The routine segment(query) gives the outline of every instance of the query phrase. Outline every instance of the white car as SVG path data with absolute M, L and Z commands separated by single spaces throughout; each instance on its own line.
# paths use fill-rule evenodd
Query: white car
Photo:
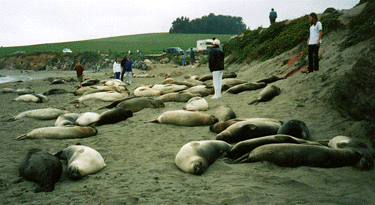
M 63 51 L 65 53 L 72 53 L 72 50 L 68 48 L 64 48 Z

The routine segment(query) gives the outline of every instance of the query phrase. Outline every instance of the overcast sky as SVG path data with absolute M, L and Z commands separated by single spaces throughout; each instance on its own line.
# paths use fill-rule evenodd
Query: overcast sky
M 0 45 L 5 47 L 81 40 L 146 33 L 168 32 L 176 18 L 183 16 L 187 17 L 191 20 L 213 13 L 217 15 L 229 15 L 243 18 L 243 22 L 251 29 L 255 29 L 260 26 L 269 27 L 269 13 L 273 7 L 278 15 L 277 21 L 288 19 L 295 19 L 312 12 L 321 13 L 329 6 L 339 10 L 353 8 L 360 0 L 239 0 L 186 0 L 182 1 L 178 0 L 108 0 L 104 1 L 100 0 L 10 0 L 6 1 L 0 0 Z

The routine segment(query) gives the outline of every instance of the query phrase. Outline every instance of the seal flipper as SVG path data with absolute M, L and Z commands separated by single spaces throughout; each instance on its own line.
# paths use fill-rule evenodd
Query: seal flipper
M 327 140 L 318 140 L 317 142 L 323 145 L 328 147 L 329 139 L 325 139 Z
M 21 135 L 15 138 L 17 140 L 22 140 L 27 138 L 27 134 L 22 134 L 24 135 Z
M 255 104 L 256 106 L 259 102 L 259 100 L 255 100 L 247 104 L 250 105 Z
M 146 123 L 160 123 L 158 119 L 154 119 L 154 120 L 143 122 Z

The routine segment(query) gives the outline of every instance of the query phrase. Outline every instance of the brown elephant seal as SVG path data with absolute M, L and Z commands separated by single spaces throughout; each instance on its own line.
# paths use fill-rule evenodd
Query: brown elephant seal
M 37 183 L 38 187 L 36 188 L 35 192 L 53 192 L 55 183 L 58 182 L 62 174 L 63 167 L 59 159 L 53 155 L 45 151 L 38 149 L 34 148 L 29 150 L 25 156 L 20 161 L 18 169 L 21 176 L 27 180 Z
M 332 149 L 327 147 L 321 146 L 310 145 L 300 144 L 294 144 L 285 143 L 281 144 L 269 144 L 260 146 L 251 151 L 247 157 L 235 162 L 246 163 L 262 161 L 266 161 L 271 162 L 279 166 L 288 167 L 292 167 L 307 166 L 311 167 L 332 168 L 348 166 L 353 166 L 357 167 L 361 165 L 358 164 L 362 157 L 359 152 L 348 149 Z
M 100 80 L 96 79 L 86 79 L 88 80 L 84 80 L 82 83 L 82 86 L 91 86 L 96 84 L 100 82 Z
M 121 107 L 116 107 L 116 108 L 106 111 L 100 114 L 98 121 L 95 122 L 89 125 L 97 126 L 101 126 L 101 125 L 118 123 L 119 122 L 127 119 L 128 118 L 133 116 L 133 112 L 130 110 L 125 109 Z
M 188 92 L 173 92 L 175 93 L 170 93 L 162 95 L 157 98 L 157 100 L 160 100 L 164 102 L 186 102 L 192 98 L 195 97 L 201 97 L 201 95 L 197 93 L 195 94 Z
M 55 154 L 56 157 L 67 160 L 68 168 L 67 166 L 69 176 L 72 178 L 81 178 L 87 175 L 94 174 L 98 172 L 103 169 L 106 165 L 103 158 L 98 151 L 92 148 L 86 146 L 80 145 L 72 145 Z
M 97 121 L 98 121 L 98 120 L 100 116 L 100 114 L 93 112 L 84 112 L 86 113 L 81 113 L 77 119 L 76 119 L 75 123 L 81 126 L 87 126 Z
M 184 90 L 188 88 L 186 85 L 169 84 L 156 84 L 151 87 L 151 88 L 155 90 L 158 90 L 162 92 L 162 94 L 165 94 L 174 92 L 178 92 Z
M 167 124 L 172 124 L 182 126 L 203 126 L 215 124 L 218 120 L 215 116 L 197 111 L 175 110 L 173 111 L 169 111 L 165 112 L 158 117 L 154 120 L 148 122 L 160 123 Z
M 184 110 L 193 111 L 203 111 L 208 110 L 209 106 L 207 101 L 204 98 L 200 97 L 194 97 L 190 99 L 189 100 L 185 105 L 183 108 Z
M 192 87 L 197 85 L 201 85 L 205 83 L 202 82 L 197 80 L 183 81 L 178 81 L 172 78 L 167 78 L 161 83 L 164 84 L 169 84 L 184 85 L 188 87 Z
M 302 139 L 308 140 L 310 137 L 309 129 L 307 127 L 306 123 L 300 120 L 294 119 L 290 120 L 289 120 L 282 125 L 278 131 L 277 134 L 284 134 L 289 135 Z
M 336 136 L 328 141 L 328 144 L 322 143 L 323 141 L 319 141 L 319 142 L 333 149 L 348 149 L 352 150 L 357 151 L 362 155 L 359 168 L 365 169 L 368 170 L 373 168 L 374 164 L 374 157 L 373 159 L 374 153 L 368 147 L 365 143 L 358 139 L 352 138 L 345 136 Z
M 81 114 L 75 113 L 66 113 L 68 114 L 63 114 L 58 117 L 55 122 L 55 126 L 57 127 L 60 126 L 73 125 L 77 125 L 76 121 L 80 115 Z
M 109 102 L 122 99 L 130 96 L 128 92 L 121 93 L 114 91 L 109 91 L 107 92 L 101 92 L 93 93 L 81 96 L 81 97 L 71 102 L 72 103 L 84 102 L 84 101 L 96 99 L 97 100 L 106 101 L 104 102 Z
M 10 88 L 2 88 L 1 90 L 0 88 L 0 93 L 4 94 L 7 93 L 13 93 L 16 91 L 14 89 Z
M 28 118 L 32 118 L 40 120 L 48 120 L 57 119 L 60 115 L 65 114 L 70 112 L 68 111 L 59 109 L 51 108 L 46 108 L 42 109 L 37 109 L 33 110 L 25 111 L 7 120 L 8 121 L 13 121 L 18 120 L 25 117 Z
M 226 121 L 218 122 L 211 126 L 210 127 L 210 131 L 214 132 L 218 134 L 226 129 L 230 126 L 238 122 L 247 121 L 267 121 L 274 122 L 280 124 L 280 126 L 283 125 L 284 122 L 282 121 L 270 118 L 235 118 Z
M 186 144 L 182 147 L 178 153 L 175 158 L 175 162 L 178 168 L 184 172 L 191 173 L 196 175 L 200 175 L 224 153 L 229 151 L 232 146 L 227 143 L 222 141 L 216 140 L 208 140 L 204 141 L 193 141 Z
M 48 95 L 61 94 L 70 93 L 70 92 L 63 89 L 51 89 L 43 93 L 43 95 Z
M 219 122 L 221 122 L 236 118 L 236 114 L 235 113 L 229 105 L 220 105 L 215 111 L 214 116 L 218 118 Z
M 99 108 L 97 109 L 99 110 L 103 109 L 108 108 L 108 109 L 116 107 L 119 103 L 123 102 L 123 101 L 135 98 L 140 98 L 138 97 L 134 96 L 136 97 L 128 97 L 114 101 L 110 104 L 106 106 Z
M 76 126 L 66 125 L 68 126 L 58 127 L 49 127 L 37 128 L 26 134 L 21 135 L 15 138 L 16 139 L 20 140 L 27 139 L 37 139 L 41 138 L 52 139 L 67 139 L 84 138 L 96 135 L 98 131 L 94 128 L 89 126 L 87 127 Z
M 241 92 L 255 90 L 266 87 L 267 84 L 263 82 L 258 83 L 254 83 L 250 82 L 251 83 L 245 83 L 233 86 L 234 87 L 229 88 L 226 92 L 234 94 L 237 94 Z
M 285 77 L 269 76 L 271 77 L 266 78 L 256 81 L 256 83 L 263 83 L 261 82 L 268 84 L 275 82 L 279 80 L 286 79 Z
M 260 102 L 264 102 L 268 101 L 272 99 L 276 96 L 280 94 L 280 88 L 274 85 L 268 85 L 258 94 L 257 99 L 247 104 L 251 105 L 254 104 L 258 104 Z
M 234 72 L 226 72 L 226 70 L 223 74 L 223 75 L 222 79 L 231 78 L 236 78 L 237 76 L 238 75 Z M 203 81 L 203 82 L 208 80 L 212 80 L 213 79 L 212 74 L 208 74 L 199 78 L 199 81 Z
M 28 87 L 26 88 L 24 88 L 16 89 L 15 92 L 16 93 L 19 95 L 30 94 L 35 93 L 35 92 L 32 88 Z
M 181 92 L 193 93 L 194 94 L 199 94 L 203 97 L 213 94 L 214 94 L 214 89 L 215 88 L 204 85 L 198 85 L 187 89 Z
M 52 80 L 51 84 L 64 84 L 65 82 L 65 80 L 61 79 L 55 79 L 53 80 Z
M 221 132 L 216 136 L 216 140 L 222 140 L 229 143 L 234 143 L 249 139 L 265 136 L 271 135 L 275 135 L 281 126 L 280 123 L 273 122 L 269 121 L 249 121 L 245 120 L 247 121 L 238 122 L 228 127 L 228 128 Z
M 319 146 L 323 146 L 321 144 L 317 142 L 309 141 L 291 136 L 282 134 L 278 134 L 276 135 L 271 135 L 242 141 L 233 146 L 229 152 L 227 153 L 227 157 L 231 159 L 236 159 L 250 152 L 254 149 L 260 146 L 268 144 L 283 143 L 303 144 L 307 144 Z
M 123 101 L 119 103 L 116 107 L 121 107 L 127 110 L 131 110 L 133 113 L 136 112 L 137 112 L 145 108 L 164 108 L 165 106 L 165 104 L 160 100 L 155 100 L 150 98 L 144 97 L 140 97 L 138 98 L 134 98 Z

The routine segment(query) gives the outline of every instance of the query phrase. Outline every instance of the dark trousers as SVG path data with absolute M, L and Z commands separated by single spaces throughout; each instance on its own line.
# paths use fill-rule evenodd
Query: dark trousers
M 270 23 L 271 25 L 275 23 L 276 18 L 274 17 L 270 17 Z
M 319 69 L 319 60 L 318 56 L 319 52 L 319 45 L 313 44 L 315 45 L 309 45 L 308 48 L 308 57 L 309 63 L 308 70 L 309 72 L 318 71 Z
M 121 74 L 121 81 L 123 81 L 123 77 L 126 71 L 125 72 L 125 68 L 123 68 Z

